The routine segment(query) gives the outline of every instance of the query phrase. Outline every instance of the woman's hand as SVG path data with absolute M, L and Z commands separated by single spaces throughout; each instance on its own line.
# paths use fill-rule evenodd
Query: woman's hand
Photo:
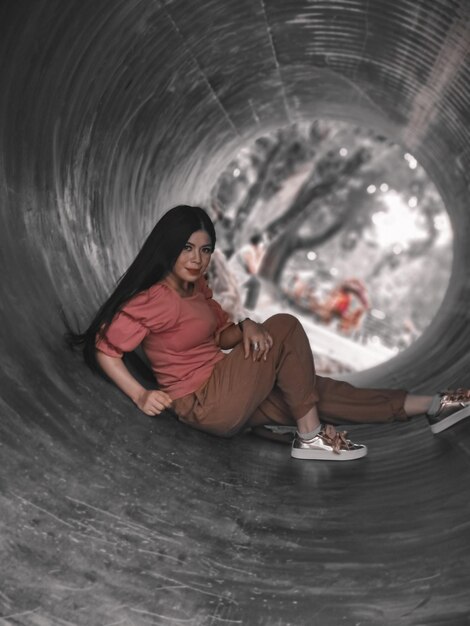
M 144 389 L 137 398 L 136 404 L 141 411 L 148 415 L 153 416 L 160 414 L 163 411 L 171 406 L 172 401 L 169 395 L 163 391 L 157 390 L 148 390 Z
M 269 350 L 272 348 L 274 342 L 271 336 L 264 326 L 249 319 L 243 320 L 243 340 L 245 360 L 252 353 L 253 362 L 258 361 L 262 359 L 266 361 Z
M 97 362 L 106 374 L 138 407 L 142 411 L 146 414 L 152 416 L 160 414 L 165 409 L 170 407 L 172 403 L 170 396 L 165 391 L 145 389 L 129 371 L 121 358 L 116 357 L 112 357 L 98 350 L 96 352 Z

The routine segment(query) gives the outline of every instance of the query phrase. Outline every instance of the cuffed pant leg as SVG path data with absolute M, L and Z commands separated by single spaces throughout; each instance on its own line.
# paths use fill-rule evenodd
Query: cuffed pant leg
M 347 422 L 354 423 L 383 423 L 395 421 L 407 421 L 408 417 L 404 410 L 404 404 L 407 393 L 405 390 L 379 389 L 372 389 L 356 387 L 348 383 L 325 377 L 317 376 L 316 381 L 319 398 L 317 406 L 320 418 L 333 424 L 338 424 Z
M 404 410 L 404 403 L 407 392 L 403 390 L 379 389 L 372 389 L 355 387 L 347 383 L 316 375 L 316 388 L 320 398 L 316 404 L 321 421 L 337 425 L 348 423 L 383 423 L 395 421 L 405 421 L 409 419 Z M 295 425 L 295 421 L 290 414 L 282 396 L 275 388 L 272 393 L 261 404 L 249 420 L 249 426 L 270 425 Z

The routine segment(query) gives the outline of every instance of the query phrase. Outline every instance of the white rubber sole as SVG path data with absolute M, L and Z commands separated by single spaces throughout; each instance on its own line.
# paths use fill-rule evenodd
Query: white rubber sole
M 470 405 L 463 409 L 438 422 L 434 424 L 430 424 L 431 431 L 435 434 L 441 432 L 454 425 L 465 418 L 470 416 Z
M 291 456 L 298 459 L 309 460 L 338 461 L 347 461 L 354 460 L 365 457 L 368 451 L 366 446 L 364 446 L 360 449 L 356 450 L 344 450 L 337 454 L 336 453 L 327 451 L 292 448 L 291 452 Z

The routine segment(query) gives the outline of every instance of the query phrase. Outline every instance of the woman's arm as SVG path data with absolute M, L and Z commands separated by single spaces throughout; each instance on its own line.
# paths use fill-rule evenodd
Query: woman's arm
M 244 347 L 245 358 L 248 358 L 251 350 L 253 357 L 253 361 L 264 359 L 265 361 L 269 351 L 273 345 L 273 339 L 263 325 L 259 324 L 248 318 L 236 325 L 231 325 L 221 332 L 219 338 L 219 346 L 223 349 L 231 349 L 243 341 Z
M 224 350 L 232 349 L 242 341 L 243 337 L 243 333 L 240 327 L 236 324 L 232 324 L 223 330 L 220 334 L 218 343 L 220 348 Z
M 96 349 L 96 354 L 97 362 L 104 372 L 116 385 L 122 391 L 137 405 L 139 409 L 148 415 L 157 415 L 167 408 L 171 406 L 172 401 L 169 395 L 163 391 L 159 390 L 149 390 L 144 388 L 131 374 L 123 362 L 122 358 L 116 357 L 112 357 Z

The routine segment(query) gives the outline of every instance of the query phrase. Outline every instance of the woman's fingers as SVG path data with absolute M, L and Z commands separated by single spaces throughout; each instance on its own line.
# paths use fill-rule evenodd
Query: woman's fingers
M 149 415 L 157 415 L 167 408 L 171 406 L 172 402 L 171 398 L 166 392 L 157 390 L 146 391 L 145 397 L 142 408 L 143 412 Z
M 159 410 L 159 412 L 168 408 L 171 406 L 172 402 L 171 398 L 164 392 L 157 392 L 159 393 L 157 401 L 157 407 Z
M 264 341 L 265 342 L 259 342 L 256 347 L 256 350 L 253 351 L 254 360 L 258 361 L 267 359 L 267 354 L 269 353 L 270 347 L 268 343 Z
M 253 362 L 262 360 L 260 359 L 266 360 L 270 349 L 272 348 L 273 342 L 272 337 L 267 333 L 262 336 L 254 337 L 250 340 Z M 246 350 L 244 355 L 247 356 Z
M 267 333 L 265 338 L 266 346 L 265 348 L 263 357 L 265 361 L 267 360 L 267 356 L 269 352 L 273 345 L 273 340 L 271 336 Z
M 274 342 L 271 336 L 261 324 L 256 324 L 250 320 L 251 324 L 249 326 L 245 326 L 243 337 L 244 354 L 245 358 L 248 358 L 251 352 L 253 362 L 260 361 L 261 359 L 266 360 L 270 349 L 272 348 Z
M 259 360 L 260 348 L 260 344 L 259 340 L 255 339 L 254 338 L 251 342 L 252 350 L 252 356 L 253 362 Z

